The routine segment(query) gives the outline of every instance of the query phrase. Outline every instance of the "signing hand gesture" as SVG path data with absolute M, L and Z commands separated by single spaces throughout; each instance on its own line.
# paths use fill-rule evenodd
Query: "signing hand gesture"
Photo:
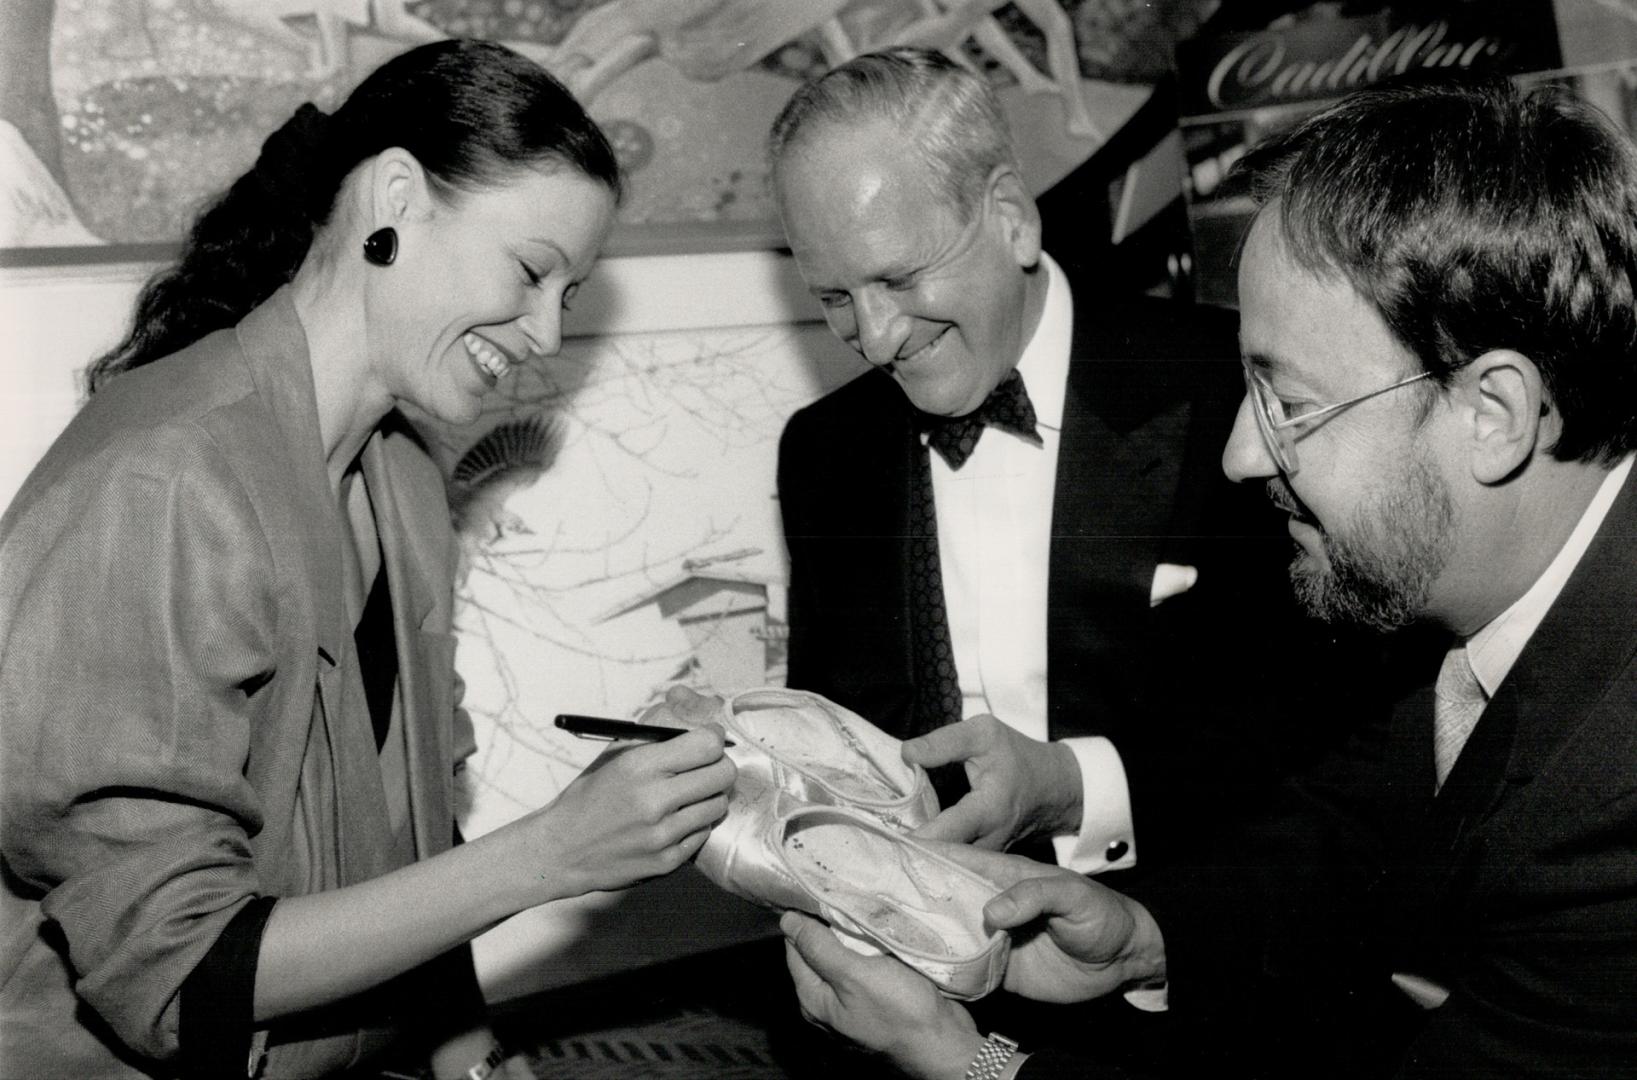
M 918 838 L 969 843 L 992 850 L 1001 850 L 1027 837 L 1074 832 L 1080 828 L 1082 799 L 1080 769 L 1072 751 L 1064 745 L 1030 739 L 990 715 L 978 715 L 903 743 L 902 755 L 904 762 L 926 767 L 963 762 L 971 792 L 915 832 Z
M 724 818 L 737 769 L 725 755 L 722 729 L 704 721 L 714 700 L 676 687 L 667 698 L 670 714 L 694 730 L 660 743 L 616 743 L 596 758 L 551 804 L 508 827 L 517 830 L 521 859 L 539 885 L 534 903 L 594 891 L 618 889 L 671 872 L 696 855 L 712 828 Z

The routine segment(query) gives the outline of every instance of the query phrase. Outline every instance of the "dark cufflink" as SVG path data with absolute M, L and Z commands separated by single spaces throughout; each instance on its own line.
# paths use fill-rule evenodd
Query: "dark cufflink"
M 1106 860 L 1111 863 L 1118 861 L 1128 853 L 1129 849 L 1128 843 L 1124 841 L 1114 841 L 1107 846 L 1105 853 Z

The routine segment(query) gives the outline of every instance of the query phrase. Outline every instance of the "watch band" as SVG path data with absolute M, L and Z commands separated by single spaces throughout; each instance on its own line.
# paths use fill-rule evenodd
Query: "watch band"
M 496 1043 L 481 1061 L 467 1069 L 463 1076 L 463 1080 L 489 1080 L 507 1056 L 504 1050 Z
M 992 1032 L 967 1068 L 963 1080 L 999 1080 L 1008 1064 L 1018 1050 L 1017 1042 L 997 1033 Z

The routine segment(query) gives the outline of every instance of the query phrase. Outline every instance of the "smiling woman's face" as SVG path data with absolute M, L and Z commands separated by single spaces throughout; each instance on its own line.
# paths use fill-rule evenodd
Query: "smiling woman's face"
M 501 186 L 460 194 L 450 203 L 437 202 L 427 220 L 402 227 L 399 256 L 393 266 L 381 271 L 380 303 L 371 305 L 367 315 L 372 376 L 393 401 L 407 403 L 451 424 L 468 423 L 479 415 L 482 399 L 514 366 L 533 356 L 552 357 L 560 347 L 562 310 L 592 266 L 612 222 L 615 198 L 604 184 L 566 166 L 552 173 L 523 169 Z

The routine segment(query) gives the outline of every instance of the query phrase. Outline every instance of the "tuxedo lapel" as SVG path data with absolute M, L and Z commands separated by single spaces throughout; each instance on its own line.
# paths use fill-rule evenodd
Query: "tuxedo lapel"
M 909 582 L 912 530 L 909 519 L 917 455 L 923 453 L 912 410 L 900 387 L 882 372 L 873 369 L 842 390 L 846 404 L 807 438 L 800 476 L 807 489 L 789 501 L 795 518 L 786 518 L 795 574 L 824 568 L 823 579 L 805 583 L 799 594 L 825 609 L 805 614 L 812 626 L 796 664 L 805 663 L 793 684 L 826 693 L 898 737 L 909 735 L 915 694 Z M 799 558 L 801 548 L 822 543 L 825 551 Z
M 893 696 L 902 699 L 905 708 L 912 713 L 915 690 L 915 664 L 911 606 L 912 544 L 919 536 L 918 526 L 910 520 L 914 486 L 918 481 L 919 455 L 924 453 L 911 409 L 905 401 L 891 422 L 882 428 L 877 460 L 886 473 L 881 502 L 874 510 L 881 527 L 880 535 L 894 545 L 896 558 L 880 560 L 868 568 L 859 567 L 866 577 L 859 582 L 864 589 L 897 599 L 897 632 L 890 636 L 891 649 L 878 650 L 875 657 L 881 666 L 876 677 L 899 689 Z M 889 390 L 901 399 L 902 391 L 893 383 Z
M 1147 617 L 1152 580 L 1174 508 L 1191 410 L 1180 403 L 1122 431 L 1108 420 L 1109 409 L 1127 400 L 1121 375 L 1134 367 L 1131 363 L 1076 359 L 1070 368 L 1054 488 L 1048 586 L 1048 714 L 1052 737 L 1079 733 L 1077 727 L 1094 711 L 1096 678 L 1087 678 L 1087 669 L 1118 654 L 1135 623 Z
M 1117 594 L 1125 590 L 1144 607 L 1175 498 L 1189 418 L 1189 407 L 1181 403 L 1124 433 L 1113 428 L 1097 408 L 1097 399 L 1120 394 L 1120 387 L 1094 364 L 1077 364 L 1071 371 L 1060 444 L 1053 507 L 1054 568 L 1076 578 L 1096 575 L 1100 590 Z

